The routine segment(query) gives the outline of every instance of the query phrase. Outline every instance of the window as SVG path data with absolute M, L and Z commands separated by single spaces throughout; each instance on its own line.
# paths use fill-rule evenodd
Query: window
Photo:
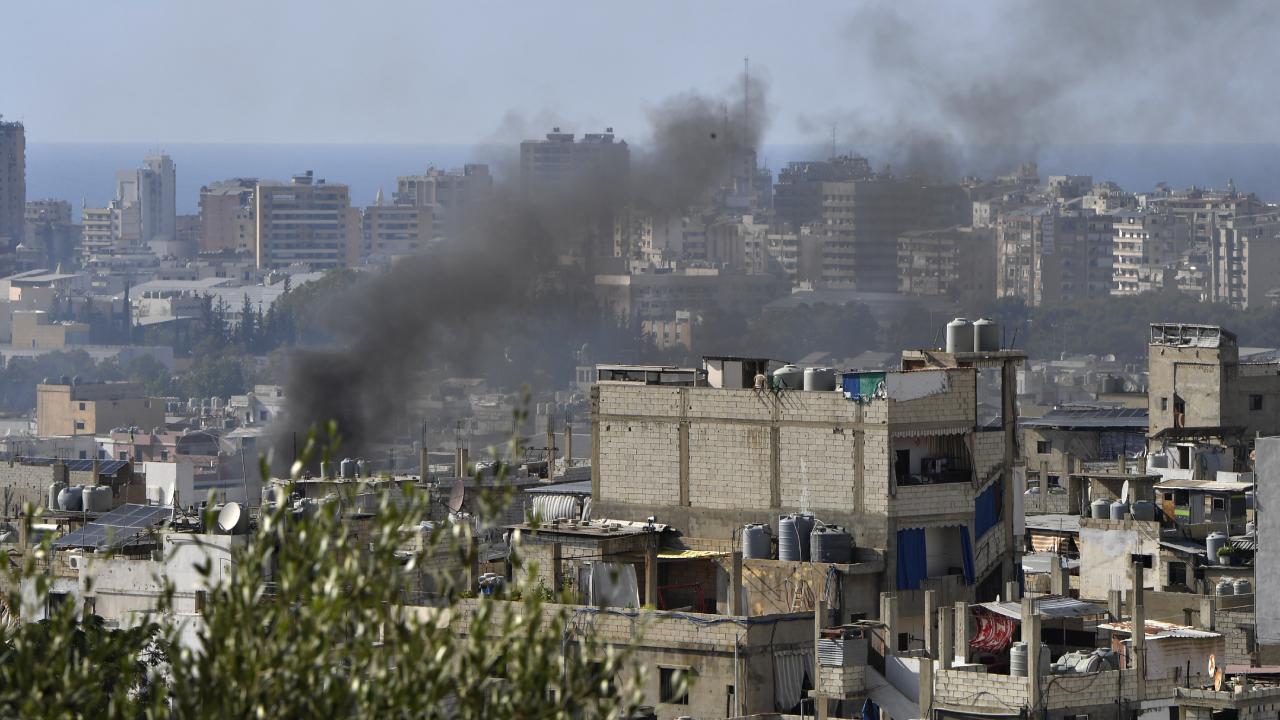
M 1038 440 L 1036 446 L 1036 452 L 1039 454 L 1050 454 L 1052 450 L 1052 442 L 1048 440 Z
M 120 451 L 119 454 L 119 459 L 122 461 L 127 461 L 128 459 L 128 455 L 127 451 Z
M 1226 499 L 1222 497 L 1214 497 L 1210 500 L 1212 501 L 1212 510 L 1226 510 Z
M 85 429 L 85 425 L 84 421 L 77 420 L 74 424 L 75 430 L 81 430 Z
M 688 695 L 687 670 L 682 668 L 660 667 L 660 702 L 667 704 L 688 705 Z
M 198 614 L 203 614 L 206 604 L 206 591 L 202 590 L 195 591 L 194 604 L 194 611 Z
M 78 405 L 79 410 L 83 411 L 86 410 L 86 403 L 81 401 Z
M 1160 397 L 1160 407 L 1161 411 L 1168 411 L 1168 397 Z
M 87 451 L 81 450 L 78 454 L 79 459 L 87 459 Z
M 1185 586 L 1187 584 L 1186 569 L 1186 563 L 1180 562 L 1170 562 L 1168 565 L 1168 585 L 1181 585 Z
M 1261 411 L 1263 408 L 1263 396 L 1260 394 L 1251 394 L 1249 397 L 1249 411 Z

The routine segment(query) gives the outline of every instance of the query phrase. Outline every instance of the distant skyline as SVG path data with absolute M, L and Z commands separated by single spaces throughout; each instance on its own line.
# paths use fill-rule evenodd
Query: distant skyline
M 26 123 L 30 142 L 393 144 L 484 144 L 539 136 L 555 124 L 580 132 L 614 127 L 621 137 L 643 144 L 652 110 L 673 96 L 694 91 L 724 98 L 735 93 L 744 56 L 767 85 L 771 119 L 765 143 L 826 145 L 834 126 L 840 141 L 934 142 L 936 132 L 949 141 L 1082 142 L 1277 142 L 1280 131 L 1272 125 L 1280 100 L 1266 90 L 1277 53 L 1272 39 L 1279 23 L 1272 3 L 1245 1 L 1226 3 L 985 2 L 981 3 L 813 2 L 798 5 L 726 0 L 633 3 L 543 2 L 435 3 L 383 0 L 354 3 L 230 0 L 197 3 L 150 0 L 115 2 L 5 2 L 0 18 L 13 29 L 0 53 L 8 71 L 0 75 L 0 114 Z

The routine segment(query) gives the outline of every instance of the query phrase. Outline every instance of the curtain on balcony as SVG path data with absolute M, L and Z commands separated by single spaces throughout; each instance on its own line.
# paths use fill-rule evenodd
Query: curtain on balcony
M 972 545 L 968 529 L 966 525 L 960 525 L 958 529 L 959 530 L 962 554 L 963 572 L 965 583 L 968 585 L 973 585 L 975 581 L 975 572 Z
M 987 531 L 996 526 L 1000 519 L 1000 508 L 1002 500 L 1002 481 L 998 480 L 990 485 L 978 495 L 975 501 L 975 536 L 978 540 L 983 537 Z
M 897 533 L 897 588 L 901 590 L 916 590 L 920 588 L 921 581 L 927 577 L 927 564 L 925 530 L 921 528 L 900 529 Z

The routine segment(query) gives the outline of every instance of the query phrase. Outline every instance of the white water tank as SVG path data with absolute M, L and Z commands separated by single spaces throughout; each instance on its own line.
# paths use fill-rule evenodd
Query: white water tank
M 955 318 L 946 325 L 946 340 L 945 351 L 951 353 L 970 352 L 974 350 L 974 341 L 975 335 L 972 323 L 965 318 Z
M 788 364 L 775 370 L 773 373 L 774 389 L 799 390 L 803 389 L 804 370 L 794 365 Z
M 1000 350 L 1000 326 L 990 319 L 981 318 L 973 322 L 973 349 L 977 352 L 994 352 Z
M 835 371 L 831 368 L 805 368 L 803 376 L 803 388 L 805 392 L 822 391 L 834 391 L 836 388 L 836 380 Z

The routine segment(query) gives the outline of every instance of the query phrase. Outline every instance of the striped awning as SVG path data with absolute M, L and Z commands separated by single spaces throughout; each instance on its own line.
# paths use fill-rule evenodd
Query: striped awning
M 917 437 L 966 434 L 974 429 L 970 426 L 961 425 L 957 426 L 927 428 L 904 428 L 896 429 L 891 432 L 891 437 Z
M 1031 538 L 1031 542 L 1033 549 L 1037 552 L 1057 553 L 1061 551 L 1062 547 L 1065 543 L 1066 538 L 1061 537 L 1033 534 Z

